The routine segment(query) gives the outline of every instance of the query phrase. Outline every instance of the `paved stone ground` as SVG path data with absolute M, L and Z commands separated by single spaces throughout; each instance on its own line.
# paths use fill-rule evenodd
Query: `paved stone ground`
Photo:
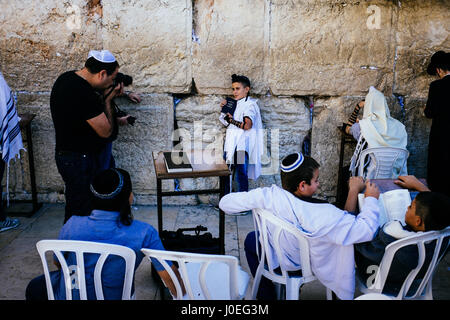
M 21 224 L 17 229 L 0 233 L 0 300 L 23 300 L 26 286 L 30 280 L 43 273 L 41 262 L 35 246 L 36 242 L 42 239 L 56 239 L 63 222 L 64 210 L 64 205 L 58 204 L 46 204 L 31 218 L 19 217 Z M 199 205 L 197 206 L 164 206 L 163 210 L 164 216 L 163 225 L 164 229 L 173 230 L 182 227 L 193 227 L 199 224 L 205 225 L 214 236 L 218 236 L 218 211 L 207 205 Z M 246 216 L 225 216 L 226 234 L 225 245 L 226 254 L 233 255 L 239 258 L 242 268 L 249 272 L 243 248 L 244 239 L 247 233 L 253 229 L 253 222 L 251 214 Z M 136 300 L 156 300 L 161 298 L 150 273 L 150 264 L 144 259 L 136 273 Z M 439 266 L 433 281 L 433 293 L 435 299 L 444 300 L 450 299 L 450 255 L 447 255 Z M 303 286 L 301 293 L 301 299 L 310 300 L 326 300 L 326 289 L 320 282 L 315 281 Z M 157 226 L 157 219 L 156 206 L 138 206 L 133 208 L 134 218 Z M 250 297 L 251 282 L 246 297 Z M 356 292 L 356 296 L 361 293 Z

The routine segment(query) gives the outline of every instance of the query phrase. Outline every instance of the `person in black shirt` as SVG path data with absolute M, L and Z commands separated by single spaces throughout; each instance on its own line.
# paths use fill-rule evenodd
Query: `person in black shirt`
M 55 157 L 57 168 L 65 184 L 65 198 L 66 202 L 64 223 L 73 215 L 89 215 L 91 209 L 89 185 L 93 176 L 100 171 L 101 165 L 99 157 L 114 129 L 116 122 L 113 117 L 112 102 L 114 97 L 123 93 L 123 85 L 119 84 L 113 88 L 114 80 L 118 72 L 119 66 L 113 55 L 107 50 L 101 51 L 91 51 L 83 69 L 76 71 L 66 72 L 59 76 L 53 86 L 50 99 L 51 114 L 55 129 L 56 146 L 55 151 Z M 104 92 L 110 93 L 104 98 Z
M 431 57 L 431 61 L 427 69 L 428 74 L 437 76 L 440 78 L 434 81 L 430 84 L 427 102 L 424 111 L 426 117 L 432 119 L 432 123 L 429 138 L 427 173 L 427 182 L 430 189 L 435 192 L 440 192 L 450 196 L 450 186 L 449 182 L 450 178 L 450 141 L 448 137 L 448 125 L 450 121 L 450 52 L 438 51 Z

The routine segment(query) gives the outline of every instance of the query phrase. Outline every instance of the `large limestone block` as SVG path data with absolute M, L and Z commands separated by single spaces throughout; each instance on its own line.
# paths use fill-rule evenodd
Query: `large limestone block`
M 371 84 L 384 90 L 392 86 L 392 72 L 394 56 L 393 3 L 388 1 L 355 2 L 351 1 L 305 1 L 273 0 L 271 8 L 270 60 L 270 87 L 272 92 L 277 95 L 359 95 L 365 92 Z M 369 4 L 379 13 L 379 25 L 380 29 L 376 29 L 375 11 L 370 11 Z
M 264 67 L 267 51 L 266 28 L 269 22 L 267 14 L 267 1 L 256 0 L 240 1 L 226 1 L 196 0 L 194 8 L 194 23 L 193 62 L 193 75 L 198 91 L 203 94 L 231 94 L 231 77 L 233 73 L 246 75 L 251 80 L 254 93 L 262 93 L 266 91 Z
M 408 143 L 407 148 L 410 153 L 407 164 L 408 164 L 408 174 L 411 174 L 421 178 L 426 178 L 427 168 L 427 163 L 429 136 L 431 125 L 431 119 L 427 119 L 423 114 L 423 110 L 426 104 L 426 99 L 421 99 L 405 98 L 405 125 L 408 135 Z
M 31 130 L 33 146 L 34 163 L 37 191 L 39 195 L 55 192 L 62 195 L 64 191 L 64 184 L 57 170 L 54 156 L 55 144 L 55 136 L 53 123 L 51 117 L 49 105 L 50 94 L 37 94 L 19 93 L 18 96 L 17 110 L 19 114 L 26 113 L 34 114 L 35 116 L 31 123 Z M 14 164 L 10 169 L 10 191 L 19 188 L 31 196 L 30 170 L 27 153 L 31 148 L 26 141 L 27 137 L 24 130 L 22 130 L 22 137 L 24 141 L 24 146 L 27 152 L 21 152 L 21 159 Z
M 97 29 L 100 25 L 101 11 L 98 1 L 75 0 L 71 1 L 54 1 L 50 0 L 36 1 L 14 1 L 0 0 L 0 68 L 11 88 L 23 91 L 50 91 L 53 84 L 59 74 L 65 71 L 82 67 L 90 49 L 101 47 L 101 40 L 98 36 Z
M 115 54 L 123 68 L 120 70 L 134 76 L 134 87 L 146 92 L 169 92 L 178 93 L 189 92 L 192 80 L 191 71 L 191 49 L 192 13 L 190 0 L 143 0 L 131 1 L 103 0 L 103 27 L 102 31 L 103 45 Z
M 417 1 L 410 0 L 406 1 L 401 1 L 401 8 L 399 11 L 397 34 L 397 58 L 395 70 L 395 93 L 421 98 L 426 98 L 428 93 L 429 83 L 435 79 L 426 73 L 427 66 L 433 53 L 439 50 L 450 51 L 450 1 L 446 0 L 442 1 L 435 0 L 429 1 Z

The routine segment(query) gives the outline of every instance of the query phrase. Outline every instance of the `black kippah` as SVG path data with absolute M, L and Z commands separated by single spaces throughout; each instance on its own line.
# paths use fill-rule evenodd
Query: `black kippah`
M 122 174 L 118 170 L 114 169 L 109 169 L 102 172 L 96 176 L 90 186 L 90 190 L 95 197 L 102 199 L 113 199 L 122 191 L 124 183 L 124 179 Z

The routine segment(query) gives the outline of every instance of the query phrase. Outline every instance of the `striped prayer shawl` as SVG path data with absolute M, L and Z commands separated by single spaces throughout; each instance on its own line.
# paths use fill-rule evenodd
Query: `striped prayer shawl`
M 10 160 L 16 157 L 17 154 L 20 159 L 20 150 L 24 149 L 19 124 L 20 117 L 19 119 L 15 106 L 15 100 L 11 90 L 6 83 L 1 72 L 0 74 L 0 117 L 1 121 L 0 136 L 0 143 L 3 161 L 8 165 Z

